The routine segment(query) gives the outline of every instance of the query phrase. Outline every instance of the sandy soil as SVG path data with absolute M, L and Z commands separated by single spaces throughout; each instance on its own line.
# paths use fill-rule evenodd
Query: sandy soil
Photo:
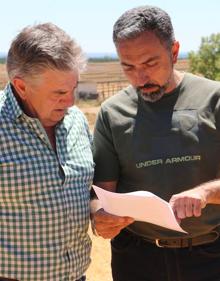
M 90 229 L 89 233 L 92 240 L 93 244 L 91 257 L 92 261 L 90 266 L 87 272 L 86 271 L 87 281 L 112 281 L 111 272 L 111 267 L 110 262 L 111 264 L 110 244 L 109 240 L 106 240 L 100 237 L 96 237 L 92 234 Z

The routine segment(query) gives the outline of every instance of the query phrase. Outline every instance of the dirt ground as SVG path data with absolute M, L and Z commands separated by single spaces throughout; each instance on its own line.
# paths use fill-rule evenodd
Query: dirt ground
M 92 240 L 93 245 L 92 248 L 92 252 L 91 257 L 92 261 L 90 266 L 87 272 L 86 271 L 87 281 L 112 281 L 111 272 L 111 267 L 110 262 L 111 264 L 110 245 L 110 241 L 102 238 L 100 237 L 96 237 L 92 234 L 90 229 L 89 233 Z

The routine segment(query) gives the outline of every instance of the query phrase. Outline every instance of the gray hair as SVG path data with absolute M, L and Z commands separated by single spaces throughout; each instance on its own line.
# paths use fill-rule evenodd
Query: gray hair
M 79 45 L 63 30 L 57 26 L 51 23 L 40 24 L 26 27 L 16 36 L 11 45 L 8 53 L 6 66 L 9 78 L 11 82 L 14 77 L 18 76 L 22 78 L 27 77 L 31 77 L 39 74 L 47 68 L 64 71 L 68 71 L 75 70 L 80 72 L 86 67 L 86 59 Z
M 169 15 L 163 10 L 157 7 L 151 6 L 141 6 L 129 10 L 122 14 L 120 18 L 115 22 L 113 29 L 113 40 L 116 45 L 119 42 L 124 40 L 137 38 L 139 36 L 144 32 L 153 32 L 158 38 L 162 42 L 160 43 L 164 44 L 169 50 L 175 40 L 173 26 Z

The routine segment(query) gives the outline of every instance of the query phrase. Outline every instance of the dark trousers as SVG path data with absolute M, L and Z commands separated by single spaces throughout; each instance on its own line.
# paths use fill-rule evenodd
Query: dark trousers
M 118 236 L 111 241 L 112 251 L 112 273 L 114 281 L 220 281 L 220 239 L 212 243 L 199 246 L 194 246 L 191 248 L 180 248 L 176 249 L 166 248 L 160 248 L 155 245 L 129 233 L 122 231 Z

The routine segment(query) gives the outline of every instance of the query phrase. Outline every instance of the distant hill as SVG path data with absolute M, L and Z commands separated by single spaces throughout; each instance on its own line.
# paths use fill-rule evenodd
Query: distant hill
M 86 55 L 87 57 L 90 62 L 102 62 L 113 61 L 117 61 L 118 59 L 118 55 L 115 53 L 111 53 L 108 52 L 104 53 L 87 53 Z
M 105 53 L 88 53 L 86 54 L 89 61 L 95 62 L 96 61 L 114 61 L 118 60 L 118 56 L 117 53 L 111 53 L 107 52 Z M 187 59 L 188 57 L 188 52 L 181 52 L 178 57 L 178 59 Z
M 188 56 L 189 52 L 180 52 L 178 56 L 178 59 L 188 59 Z
M 0 52 L 0 58 L 6 58 L 7 54 L 8 53 L 2 52 Z
M 8 55 L 4 52 L 0 52 L 0 64 L 4 64 L 6 61 L 6 57 Z
M 118 58 L 117 53 L 109 52 L 89 52 L 85 54 L 88 56 L 86 57 L 91 58 L 101 58 L 105 57 Z
M 5 64 L 6 62 L 6 57 L 0 57 L 0 64 Z

